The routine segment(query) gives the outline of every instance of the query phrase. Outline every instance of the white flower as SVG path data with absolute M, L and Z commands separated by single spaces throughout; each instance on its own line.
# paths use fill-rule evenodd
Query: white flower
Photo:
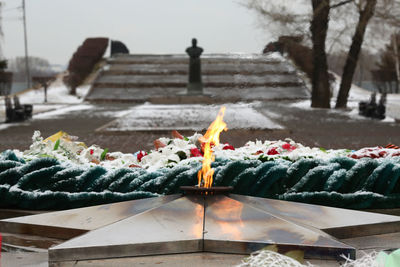
M 200 146 L 198 140 L 202 135 L 197 133 L 190 137 L 186 140 L 177 138 L 159 138 L 159 140 L 167 146 L 149 152 L 148 155 L 143 156 L 139 162 L 136 155 L 131 153 L 113 152 L 107 153 L 107 157 L 103 160 L 100 159 L 104 149 L 96 145 L 86 148 L 84 144 L 79 142 L 66 140 L 61 138 L 57 149 L 52 141 L 43 141 L 39 131 L 35 131 L 32 138 L 32 144 L 29 149 L 23 153 L 15 149 L 15 153 L 28 160 L 44 155 L 56 158 L 61 162 L 72 163 L 87 166 L 95 166 L 93 162 L 109 169 L 113 169 L 138 165 L 151 171 L 168 166 L 185 165 L 203 161 L 201 157 L 191 157 L 191 149 Z M 216 157 L 234 160 L 256 159 L 262 156 L 268 157 L 274 159 L 286 158 L 292 161 L 295 161 L 305 157 L 317 158 L 327 160 L 339 156 L 349 156 L 349 151 L 344 149 L 334 150 L 326 150 L 314 147 L 314 148 L 307 147 L 295 142 L 288 138 L 284 140 L 271 141 L 269 140 L 263 141 L 259 140 L 247 142 L 244 146 L 236 148 L 235 150 L 224 150 L 225 143 L 213 148 L 214 153 Z M 267 155 L 272 148 L 280 154 L 271 155 Z M 290 149 L 286 147 L 290 144 Z

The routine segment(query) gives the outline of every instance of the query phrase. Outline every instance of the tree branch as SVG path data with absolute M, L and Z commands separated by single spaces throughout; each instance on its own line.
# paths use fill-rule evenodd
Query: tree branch
M 332 8 L 330 9 L 336 8 L 349 3 L 355 1 L 353 0 L 346 0 L 341 2 L 340 2 L 329 7 Z

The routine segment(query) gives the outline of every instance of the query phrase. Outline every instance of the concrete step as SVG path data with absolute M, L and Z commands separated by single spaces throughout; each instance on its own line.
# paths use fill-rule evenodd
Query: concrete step
M 242 101 L 288 99 L 304 99 L 309 97 L 309 93 L 303 82 L 298 76 L 295 67 L 282 57 L 276 55 L 234 54 L 203 54 L 201 58 L 202 66 L 202 79 L 205 96 L 187 96 L 186 91 L 188 80 L 189 57 L 185 54 L 167 55 L 144 55 L 121 55 L 107 59 L 107 64 L 94 82 L 86 100 L 95 101 L 132 101 L 136 102 L 149 101 L 160 103 L 188 103 L 205 101 L 204 103 L 227 101 Z
M 189 64 L 189 59 L 188 55 L 184 54 L 178 54 L 174 55 L 123 55 L 107 59 L 107 63 L 112 65 L 113 64 Z M 278 64 L 283 61 L 279 59 L 261 55 L 246 55 L 224 54 L 217 54 L 213 55 L 207 54 L 201 55 L 201 60 L 202 64 L 210 64 L 214 63 L 227 64 L 238 62 L 242 62 L 244 64 L 248 63 L 257 64 Z
M 204 92 L 205 96 L 187 96 L 185 87 L 178 88 L 176 87 L 154 87 L 150 88 L 120 87 L 116 88 L 104 87 L 96 87 L 92 90 L 96 93 L 87 95 L 86 99 L 90 101 L 109 101 L 132 102 L 144 102 L 148 101 L 154 103 L 174 104 L 181 103 L 218 103 L 244 101 L 273 100 L 294 99 L 309 99 L 309 93 L 304 86 L 298 86 L 284 87 L 276 86 L 274 87 L 233 88 L 227 87 L 205 87 Z
M 298 86 L 302 84 L 302 82 L 296 75 L 286 75 L 278 74 L 261 76 L 255 75 L 244 75 L 238 74 L 236 75 L 204 75 L 202 76 L 204 87 L 251 87 L 264 86 L 266 87 L 279 86 L 283 87 L 288 86 Z M 173 74 L 175 75 L 103 75 L 94 83 L 94 87 L 153 87 L 187 87 L 188 77 L 185 75 Z
M 202 64 L 202 75 L 233 75 L 237 74 L 246 75 L 270 75 L 279 74 L 294 75 L 294 68 L 283 62 L 274 65 L 268 64 L 256 64 L 252 63 L 244 64 L 242 61 L 237 64 L 223 64 L 219 63 L 215 64 Z M 184 64 L 125 64 L 127 65 L 119 64 L 110 65 L 108 70 L 104 71 L 103 75 L 168 75 L 177 74 L 188 75 L 188 63 Z

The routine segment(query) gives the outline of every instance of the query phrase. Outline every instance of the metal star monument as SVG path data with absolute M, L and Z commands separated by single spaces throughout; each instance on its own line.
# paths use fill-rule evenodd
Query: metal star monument
M 248 254 L 272 244 L 277 245 L 280 253 L 292 250 L 303 250 L 306 258 L 337 259 L 343 254 L 355 258 L 355 249 L 337 240 L 339 238 L 388 233 L 400 231 L 400 217 L 314 205 L 230 194 L 222 195 L 173 195 L 147 199 L 137 200 L 14 218 L 0 221 L 0 232 L 37 235 L 68 240 L 49 249 L 49 263 L 68 261 L 184 253 L 193 252 L 210 252 Z

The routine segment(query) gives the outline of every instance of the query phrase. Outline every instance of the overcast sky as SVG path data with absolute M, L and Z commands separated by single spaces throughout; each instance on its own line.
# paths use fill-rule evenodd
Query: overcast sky
M 197 37 L 199 46 L 204 47 L 205 53 L 226 52 L 260 52 L 269 39 L 264 32 L 258 27 L 256 15 L 239 4 L 240 0 L 26 0 L 26 7 L 29 55 L 45 58 L 53 64 L 66 64 L 79 45 L 88 37 L 106 37 L 124 42 L 129 48 L 131 53 L 183 53 L 186 47 L 190 45 L 191 37 Z M 3 3 L 2 22 L 4 37 L 2 46 L 5 59 L 24 55 L 23 34 L 22 9 L 15 9 L 22 5 L 22 0 L 1 0 Z

